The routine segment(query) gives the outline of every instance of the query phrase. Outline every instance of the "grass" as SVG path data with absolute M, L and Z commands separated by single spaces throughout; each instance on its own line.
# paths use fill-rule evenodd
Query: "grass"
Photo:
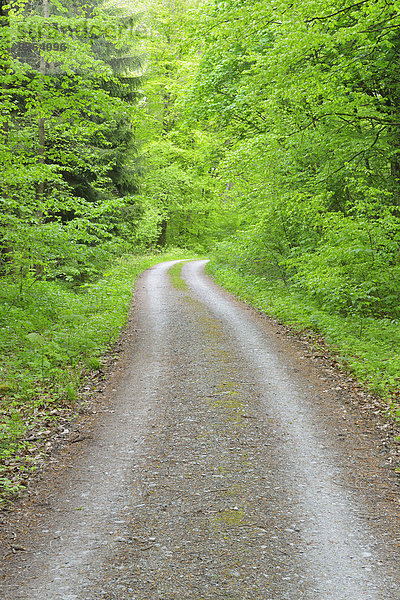
M 184 262 L 181 262 L 174 265 L 169 269 L 168 273 L 170 277 L 173 287 L 177 289 L 184 290 L 188 289 L 186 282 L 182 279 L 181 274 L 182 269 L 184 265 Z
M 372 391 L 387 400 L 390 414 L 400 423 L 400 407 L 398 401 L 400 393 L 400 323 L 392 319 L 361 318 L 357 316 L 342 316 L 338 314 L 332 314 L 318 307 L 309 297 L 285 286 L 280 282 L 272 282 L 239 272 L 232 267 L 218 263 L 215 258 L 207 266 L 207 272 L 222 286 L 240 299 L 252 305 L 262 312 L 288 325 L 298 332 L 306 331 L 314 334 L 315 343 L 335 353 L 339 362 Z
M 143 256 L 124 255 L 105 271 L 100 279 L 93 283 L 74 288 L 58 281 L 37 281 L 21 293 L 19 287 L 5 279 L 0 282 L 0 415 L 0 503 L 6 502 L 23 487 L 29 476 L 43 462 L 49 447 L 49 440 L 60 425 L 67 422 L 77 410 L 80 399 L 80 388 L 91 372 L 101 369 L 103 356 L 113 345 L 126 321 L 132 295 L 132 288 L 137 278 L 143 271 L 159 262 L 189 257 L 181 251 L 177 250 L 167 254 Z

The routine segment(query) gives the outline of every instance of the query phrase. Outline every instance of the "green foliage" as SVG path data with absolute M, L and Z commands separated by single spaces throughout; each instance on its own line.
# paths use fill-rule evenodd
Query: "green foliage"
M 218 137 L 207 129 L 196 127 L 193 123 L 189 124 L 187 114 L 183 106 L 183 98 L 194 77 L 199 59 L 201 39 L 194 35 L 201 13 L 196 0 L 175 0 L 172 6 L 168 0 L 155 0 L 147 4 L 143 24 L 146 34 L 143 45 L 146 57 L 147 77 L 144 87 L 143 119 L 138 124 L 138 140 L 141 146 L 141 172 L 139 201 L 143 215 L 137 231 L 153 246 L 175 245 L 192 248 L 200 252 L 215 239 L 219 212 L 219 201 L 215 194 L 215 182 L 213 170 L 215 166 L 215 153 L 220 143 Z
M 283 1 L 278 5 L 268 2 L 216 2 L 208 5 L 201 27 L 205 37 L 205 48 L 195 80 L 187 94 L 186 105 L 193 118 L 216 130 L 222 131 L 226 139 L 217 168 L 219 189 L 230 205 L 240 231 L 230 243 L 231 261 L 246 272 L 284 282 L 306 292 L 321 306 L 343 314 L 398 316 L 399 220 L 399 140 L 397 134 L 400 111 L 400 83 L 393 59 L 400 45 L 397 31 L 400 21 L 398 9 L 382 0 L 346 6 L 333 0 L 317 3 L 307 0 L 299 4 Z M 219 246 L 222 260 L 229 246 Z
M 101 369 L 102 357 L 115 341 L 125 323 L 132 295 L 132 287 L 138 275 L 147 268 L 161 261 L 182 257 L 182 251 L 176 250 L 166 254 L 142 256 L 124 255 L 109 265 L 97 281 L 72 288 L 61 281 L 36 281 L 30 288 L 20 291 L 19 285 L 2 278 L 0 289 L 0 408 L 2 416 L 0 430 L 0 501 L 19 489 L 27 475 L 40 464 L 46 452 L 46 433 L 39 433 L 56 427 L 59 416 L 70 415 L 79 405 L 79 391 L 89 370 Z M 29 441 L 31 437 L 35 438 L 35 443 Z
M 62 2 L 34 5 L 23 1 L 1 12 L 0 43 L 1 96 L 0 135 L 0 159 L 3 167 L 0 191 L 0 397 L 4 411 L 0 455 L 3 461 L 0 476 L 6 492 L 17 491 L 25 475 L 38 465 L 46 451 L 46 436 L 64 410 L 68 416 L 79 403 L 79 388 L 87 370 L 101 370 L 103 353 L 111 346 L 124 323 L 134 278 L 140 271 L 161 259 L 153 255 L 139 259 L 131 255 L 162 245 L 204 246 L 204 233 L 210 214 L 209 149 L 212 145 L 201 132 L 190 134 L 178 117 L 178 89 L 193 70 L 195 52 L 185 41 L 195 19 L 190 2 L 182 2 L 183 13 L 174 17 L 159 3 L 157 15 L 149 11 L 138 28 L 137 16 L 93 0 L 88 4 Z M 146 69 L 138 55 L 151 48 L 145 59 L 148 74 L 146 89 L 139 89 Z M 164 110 L 161 141 L 157 111 Z M 28 51 L 19 46 L 20 42 L 28 42 Z M 32 448 L 29 437 L 36 438 Z
M 398 68 L 400 12 L 396 3 L 379 0 L 375 2 L 343 3 L 336 0 L 289 2 L 218 0 L 204 3 L 198 27 L 204 41 L 199 66 L 180 103 L 188 123 L 197 130 L 200 124 L 216 141 L 213 154 L 214 197 L 220 197 L 217 210 L 222 234 L 215 247 L 216 265 L 212 268 L 222 282 L 276 316 L 300 326 L 318 330 L 340 352 L 356 374 L 382 393 L 398 387 L 398 345 L 400 242 L 400 151 L 398 130 L 400 119 L 400 83 Z
M 133 124 L 137 115 L 137 88 L 139 81 L 133 70 L 138 68 L 138 58 L 132 55 L 132 45 L 135 40 L 133 26 L 109 8 L 92 5 L 49 4 L 49 16 L 43 15 L 41 8 L 22 2 L 9 10 L 6 25 L 1 28 L 0 45 L 7 59 L 3 66 L 7 73 L 0 87 L 2 110 L 0 121 L 0 158 L 3 168 L 0 190 L 0 273 L 22 280 L 59 278 L 80 283 L 91 279 L 100 272 L 101 253 L 107 254 L 107 244 L 120 245 L 122 239 L 129 240 L 131 233 L 128 223 L 123 222 L 123 210 L 133 202 L 130 197 L 137 189 L 136 151 Z M 22 43 L 28 50 L 20 49 Z

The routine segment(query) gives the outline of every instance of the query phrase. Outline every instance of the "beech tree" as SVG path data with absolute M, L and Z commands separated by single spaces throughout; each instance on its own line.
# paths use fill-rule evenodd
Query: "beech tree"
M 397 314 L 399 262 L 399 86 L 398 69 L 400 16 L 398 3 L 383 0 L 352 2 L 340 0 L 288 2 L 229 1 L 209 3 L 202 25 L 205 50 L 188 104 L 196 118 L 224 134 L 224 157 L 219 164 L 219 179 L 222 191 L 228 187 L 233 210 L 241 221 L 241 234 L 221 246 L 224 258 L 257 275 L 281 279 L 283 285 L 297 285 L 332 310 L 370 314 Z
M 193 122 L 184 107 L 183 100 L 196 72 L 203 39 L 197 35 L 197 26 L 202 17 L 202 4 L 196 0 L 156 0 L 145 4 L 143 27 L 145 32 L 143 44 L 145 72 L 144 97 L 140 122 L 138 124 L 138 139 L 141 145 L 141 152 L 143 176 L 140 182 L 140 199 L 142 211 L 138 232 L 148 244 L 163 246 L 172 244 L 200 248 L 208 244 L 215 233 L 215 221 L 217 210 L 214 192 L 215 180 L 212 175 L 215 167 L 215 151 L 219 143 L 217 136 L 207 128 L 201 128 Z

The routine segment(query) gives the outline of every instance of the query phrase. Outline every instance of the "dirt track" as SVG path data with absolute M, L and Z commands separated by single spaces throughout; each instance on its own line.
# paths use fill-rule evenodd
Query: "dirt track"
M 126 335 L 128 341 L 121 367 L 108 382 L 107 399 L 101 402 L 89 437 L 61 458 L 51 480 L 44 483 L 36 501 L 11 515 L 9 526 L 19 533 L 13 546 L 27 549 L 5 554 L 0 596 L 3 600 L 299 600 L 398 600 L 400 596 L 399 548 L 400 540 L 399 483 L 374 430 L 374 421 L 362 422 L 334 381 L 304 355 L 301 345 L 282 336 L 278 326 L 236 301 L 212 283 L 203 273 L 204 261 L 186 263 L 181 273 L 187 285 L 173 286 L 167 272 L 172 263 L 158 265 L 143 275 L 137 288 L 135 319 Z

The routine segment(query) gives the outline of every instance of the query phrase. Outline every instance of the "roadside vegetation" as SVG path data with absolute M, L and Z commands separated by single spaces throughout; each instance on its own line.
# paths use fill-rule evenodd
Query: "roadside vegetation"
M 334 354 L 338 364 L 345 370 L 349 372 L 373 392 L 385 399 L 388 403 L 388 413 L 400 423 L 399 389 L 400 385 L 400 325 L 398 320 L 394 319 L 335 314 L 320 306 L 305 293 L 292 287 L 285 286 L 281 281 L 267 281 L 263 278 L 257 278 L 243 270 L 238 270 L 235 266 L 224 263 L 219 259 L 214 259 L 207 266 L 207 271 L 218 283 L 237 297 L 255 307 L 261 312 L 291 327 L 295 332 L 309 335 L 311 341 L 320 352 Z
M 163 260 L 171 260 L 188 256 L 179 249 L 167 253 L 149 254 L 145 256 L 123 255 L 111 263 L 95 282 L 72 288 L 64 283 L 49 281 L 36 281 L 24 291 L 1 280 L 0 305 L 0 353 L 1 357 L 0 378 L 1 421 L 0 428 L 0 481 L 2 488 L 0 501 L 19 491 L 26 480 L 44 461 L 53 435 L 60 430 L 59 423 L 68 422 L 81 407 L 81 389 L 92 373 L 101 371 L 103 357 L 112 347 L 125 323 L 132 298 L 132 289 L 137 277 L 146 269 Z
M 34 470 L 43 463 L 56 435 L 61 436 L 81 405 L 81 389 L 87 378 L 101 369 L 104 355 L 110 351 L 125 322 L 136 277 L 149 266 L 166 259 L 191 256 L 193 251 L 174 250 L 174 246 L 203 248 L 199 225 L 193 215 L 205 197 L 207 184 L 172 165 L 167 151 L 150 153 L 151 142 L 159 137 L 166 126 L 159 117 L 159 109 L 172 112 L 173 100 L 164 108 L 164 90 L 153 75 L 154 94 L 149 91 L 150 82 L 142 74 L 151 63 L 151 18 L 94 1 L 87 3 L 41 2 L 2 3 L 0 10 L 0 159 L 2 170 L 0 196 L 0 502 L 5 502 L 19 491 Z M 202 224 L 212 217 L 204 202 Z

